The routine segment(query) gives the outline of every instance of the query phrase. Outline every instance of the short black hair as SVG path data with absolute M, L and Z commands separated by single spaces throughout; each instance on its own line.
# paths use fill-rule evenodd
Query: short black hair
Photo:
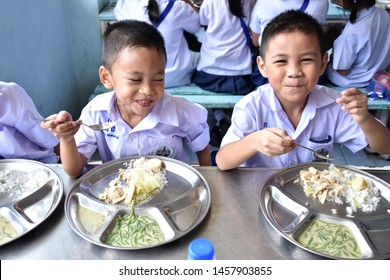
M 110 70 L 112 66 L 124 49 L 131 47 L 140 47 L 153 48 L 164 55 L 165 59 L 167 58 L 164 39 L 160 32 L 152 25 L 143 21 L 131 20 L 121 20 L 107 26 L 107 27 L 103 35 L 102 58 L 103 66 Z
M 310 15 L 306 13 L 299 10 L 288 10 L 275 17 L 268 23 L 261 36 L 260 55 L 264 60 L 265 56 L 265 52 L 268 47 L 270 40 L 275 36 L 281 33 L 286 32 L 299 31 L 305 34 L 310 35 L 314 35 L 318 38 L 321 54 L 322 57 L 326 52 L 324 38 L 324 34 L 321 26 L 317 20 Z

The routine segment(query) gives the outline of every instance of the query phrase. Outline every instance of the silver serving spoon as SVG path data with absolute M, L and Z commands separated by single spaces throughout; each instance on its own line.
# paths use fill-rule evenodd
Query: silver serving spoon
M 313 154 L 319 158 L 326 160 L 329 160 L 330 161 L 335 159 L 336 158 L 329 155 L 330 154 L 325 155 L 321 154 L 316 151 L 312 149 L 301 145 L 302 144 L 296 143 L 296 145 L 300 147 L 308 150 L 312 152 L 313 152 Z
M 96 131 L 99 131 L 108 129 L 112 127 L 117 123 L 114 122 L 109 122 L 98 124 L 94 124 L 90 125 L 78 122 L 76 122 L 77 124 L 86 126 Z M 30 119 L 35 120 L 43 122 L 49 121 L 49 119 L 32 118 Z

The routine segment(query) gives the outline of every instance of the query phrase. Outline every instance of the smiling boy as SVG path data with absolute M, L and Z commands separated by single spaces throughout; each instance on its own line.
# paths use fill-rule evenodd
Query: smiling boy
M 323 33 L 320 25 L 313 17 L 301 11 L 289 10 L 274 18 L 264 30 L 260 49 L 260 55 L 257 59 L 258 66 L 263 76 L 268 78 L 269 84 L 263 85 L 236 104 L 232 117 L 232 124 L 222 142 L 221 147 L 216 157 L 217 166 L 224 171 L 240 166 L 247 167 L 284 167 L 294 164 L 319 160 L 311 152 L 298 147 L 296 142 L 322 153 L 332 153 L 333 143 L 341 143 L 355 153 L 368 145 L 377 152 L 389 151 L 388 141 L 390 134 L 386 127 L 369 114 L 367 106 L 367 98 L 357 89 L 348 89 L 340 93 L 328 88 L 316 85 L 320 76 L 324 73 L 327 63 L 327 55 L 324 45 Z
M 211 161 L 208 143 L 209 139 L 209 131 L 207 123 L 207 110 L 201 106 L 193 104 L 180 97 L 175 97 L 164 91 L 164 84 L 166 60 L 166 53 L 163 38 L 156 28 L 145 22 L 127 20 L 115 22 L 106 29 L 103 40 L 103 64 L 99 69 L 100 80 L 106 88 L 114 90 L 96 97 L 82 110 L 80 119 L 89 124 L 115 122 L 115 126 L 108 130 L 100 131 L 93 131 L 72 120 L 72 116 L 64 111 L 50 117 L 51 121 L 42 123 L 42 127 L 49 128 L 60 140 L 60 148 L 61 160 L 65 171 L 72 177 L 78 177 L 82 172 L 84 167 L 97 148 L 102 162 L 129 156 L 153 155 L 171 157 L 189 163 L 189 158 L 184 148 L 184 143 L 196 154 L 200 165 L 210 165 Z

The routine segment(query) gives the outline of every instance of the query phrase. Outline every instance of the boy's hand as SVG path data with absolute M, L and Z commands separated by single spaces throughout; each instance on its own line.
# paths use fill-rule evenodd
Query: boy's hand
M 349 113 L 355 121 L 359 124 L 363 122 L 366 118 L 368 114 L 369 114 L 368 109 L 367 97 L 360 91 L 355 88 L 351 88 L 345 90 L 341 92 L 342 96 L 336 100 L 336 102 L 343 105 L 342 109 Z
M 47 119 L 49 119 L 48 121 L 44 122 L 41 123 L 41 127 L 47 129 L 53 133 L 54 135 L 62 140 L 66 141 L 72 139 L 78 130 L 80 126 L 77 122 L 73 121 L 72 122 L 72 117 L 69 112 L 64 111 L 62 111 L 57 114 L 49 116 Z
M 277 128 L 267 128 L 256 132 L 255 140 L 257 140 L 255 145 L 256 145 L 259 152 L 269 156 L 276 156 L 284 154 L 290 151 L 295 148 L 295 143 L 293 139 L 289 136 L 285 130 Z

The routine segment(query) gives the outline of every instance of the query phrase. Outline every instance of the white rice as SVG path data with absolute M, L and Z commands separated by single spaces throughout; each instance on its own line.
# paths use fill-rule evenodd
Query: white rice
M 9 194 L 9 198 L 17 199 L 23 195 L 32 192 L 44 184 L 48 179 L 49 175 L 45 171 L 41 169 L 29 171 L 15 170 L 4 170 L 0 171 L 0 195 L 7 193 Z

